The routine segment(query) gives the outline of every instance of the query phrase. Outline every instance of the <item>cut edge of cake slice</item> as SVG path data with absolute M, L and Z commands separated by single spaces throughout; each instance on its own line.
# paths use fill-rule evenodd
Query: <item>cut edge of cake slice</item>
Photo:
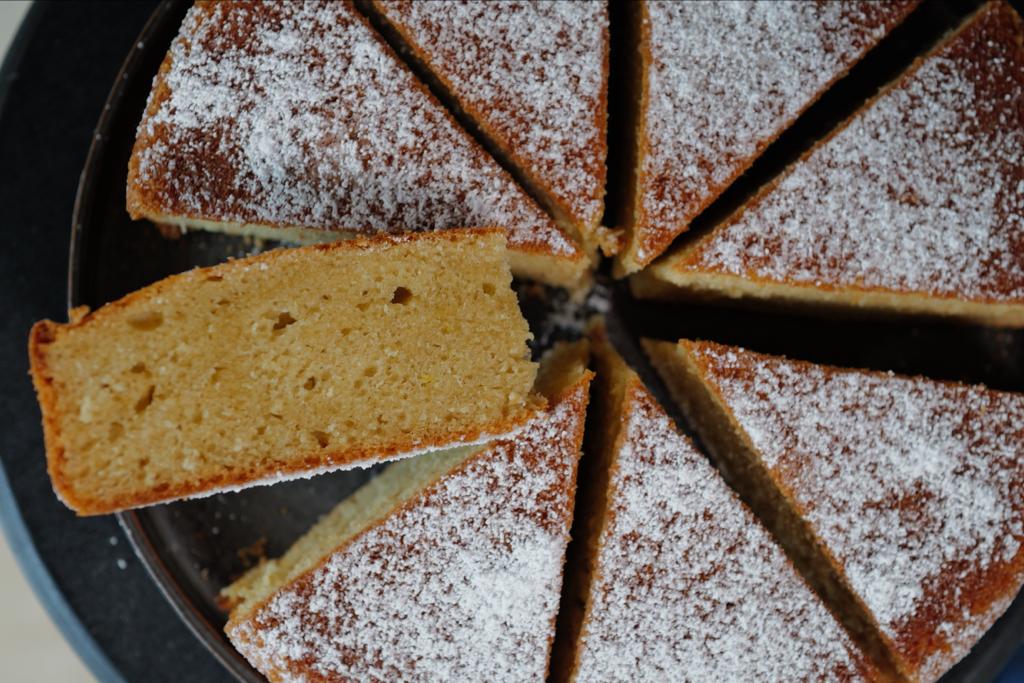
M 590 590 L 596 568 L 595 559 L 601 534 L 605 526 L 609 487 L 615 464 L 614 450 L 600 447 L 605 443 L 615 443 L 621 430 L 621 423 L 614 418 L 625 398 L 629 375 L 609 361 L 610 345 L 603 322 L 596 322 L 588 331 L 590 346 L 590 364 L 595 372 L 579 474 L 571 544 L 568 549 L 566 565 L 568 570 L 564 583 L 558 616 L 557 631 L 552 654 L 550 680 L 557 682 L 570 681 L 578 665 L 580 639 L 586 619 Z
M 908 316 L 923 320 L 934 319 L 951 319 L 978 325 L 1017 328 L 1024 327 L 1024 303 L 978 302 L 936 297 L 918 293 L 898 293 L 881 290 L 835 289 L 822 286 L 785 284 L 751 276 L 678 270 L 674 265 L 687 259 L 695 245 L 687 245 L 664 261 L 658 261 L 630 277 L 630 289 L 636 298 L 668 302 L 705 301 L 746 307 L 748 301 L 768 308 L 785 312 L 809 312 L 843 318 L 864 319 L 893 319 Z
M 481 443 L 520 428 L 544 400 L 531 392 L 537 365 L 528 359 L 529 330 L 518 309 L 507 264 L 504 231 L 471 229 L 358 239 L 330 244 L 277 250 L 171 276 L 93 311 L 77 308 L 66 325 L 46 320 L 36 323 L 29 336 L 29 365 L 42 412 L 48 471 L 58 497 L 79 514 L 97 514 L 301 477 L 464 444 Z M 464 357 L 467 372 L 475 368 L 488 377 L 474 400 L 450 383 L 455 376 L 443 340 L 466 334 L 476 349 Z M 420 413 L 408 400 L 418 392 L 422 397 L 448 394 L 453 401 Z M 482 311 L 477 318 L 458 319 L 459 306 L 475 306 Z M 441 336 L 433 345 L 412 337 L 417 329 Z M 362 404 L 338 412 L 346 393 Z M 403 396 L 378 391 L 385 379 Z M 437 323 L 439 305 L 452 321 Z M 442 277 L 454 262 L 464 271 Z M 333 362 L 344 355 L 348 368 Z M 485 389 L 490 407 L 480 404 Z
M 274 643 L 267 643 L 256 620 L 279 595 L 315 578 L 335 556 L 344 554 L 356 541 L 385 524 L 389 519 L 416 507 L 448 478 L 457 476 L 490 458 L 503 459 L 501 449 L 514 449 L 518 435 L 484 445 L 437 451 L 391 464 L 381 473 L 340 503 L 290 547 L 281 558 L 263 561 L 221 591 L 221 601 L 230 614 L 224 629 L 231 642 L 270 680 L 283 681 L 296 674 L 288 664 L 302 659 L 274 653 Z M 522 433 L 527 434 L 534 425 L 546 438 L 566 440 L 564 446 L 576 450 L 568 473 L 555 473 L 556 485 L 568 494 L 563 506 L 557 496 L 533 492 L 556 507 L 543 512 L 563 528 L 560 534 L 567 545 L 575 504 L 578 463 L 593 372 L 588 369 L 589 343 L 584 340 L 573 343 L 559 343 L 544 355 L 534 389 L 548 401 L 548 409 L 537 413 Z M 557 595 L 550 616 L 544 672 L 548 672 L 556 619 Z M 567 428 L 556 419 L 568 420 L 573 429 L 559 436 L 550 431 Z M 564 570 L 564 546 L 555 589 L 560 589 Z M 440 511 L 457 519 L 459 510 Z M 535 447 L 543 447 L 548 442 L 540 441 Z M 331 599 L 345 597 L 334 592 Z M 560 410 L 566 413 L 560 418 L 555 414 Z M 537 466 L 545 467 L 553 463 L 542 463 Z
M 640 203 L 641 168 L 647 145 L 644 122 L 645 104 L 649 98 L 649 70 L 651 61 L 650 34 L 646 0 L 624 4 L 620 12 L 625 43 L 631 47 L 623 58 L 623 72 L 629 85 L 622 94 L 626 101 L 621 108 L 623 118 L 619 143 L 622 149 L 617 170 L 622 176 L 621 194 L 613 207 L 616 245 L 609 255 L 613 257 L 612 274 L 617 278 L 623 278 L 643 268 L 649 260 L 639 259 L 637 254 L 638 228 L 636 219 Z
M 900 667 L 889 640 L 884 637 L 869 610 L 844 581 L 840 567 L 820 542 L 782 485 L 763 465 L 744 429 L 731 418 L 731 413 L 719 394 L 704 381 L 702 372 L 687 350 L 695 343 L 683 339 L 679 343 L 644 340 L 642 346 L 675 401 L 696 431 L 728 483 L 750 507 L 779 543 L 802 575 L 827 604 L 861 648 L 883 674 L 895 680 L 901 679 Z
M 394 63 L 418 94 L 424 98 L 469 149 L 469 154 L 483 161 L 488 168 L 493 167 L 495 177 L 521 196 L 514 199 L 529 205 L 526 210 L 542 222 L 542 230 L 527 233 L 517 229 L 520 225 L 500 225 L 509 233 L 509 261 L 516 276 L 577 290 L 588 286 L 595 264 L 595 257 L 573 233 L 557 223 L 519 185 L 457 122 L 451 114 L 408 68 L 351 0 L 343 0 L 338 8 L 364 28 L 368 36 Z M 286 222 L 266 221 L 251 222 L 200 215 L 194 211 L 169 214 L 162 202 L 155 197 L 154 189 L 143 181 L 143 157 L 160 139 L 148 128 L 173 94 L 168 82 L 174 63 L 175 46 L 187 44 L 189 36 L 183 33 L 189 24 L 187 18 L 156 74 L 128 164 L 126 199 L 126 209 L 133 220 L 147 219 L 163 231 L 165 227 L 181 232 L 199 230 L 260 239 L 285 241 L 298 245 L 309 245 L 385 233 L 394 234 L 394 224 L 385 231 L 361 231 L 359 225 L 330 225 L 323 228 Z M 191 28 L 200 26 L 216 3 L 200 0 L 190 12 L 199 12 Z M 489 228 L 488 224 L 471 224 L 458 227 Z
M 176 237 L 192 231 L 201 231 L 265 241 L 280 242 L 296 246 L 309 246 L 372 238 L 376 235 L 344 230 L 325 230 L 283 225 L 247 224 L 168 215 L 145 211 L 131 216 L 135 220 L 144 219 L 150 221 L 161 231 Z M 539 244 L 521 242 L 508 245 L 508 262 L 515 277 L 566 288 L 574 292 L 587 290 L 592 284 L 595 259 L 577 244 L 569 254 L 554 254 Z M 472 229 L 497 229 L 506 232 L 501 226 L 478 226 Z M 447 228 L 436 232 L 456 231 L 462 228 Z M 385 236 L 401 235 L 403 233 L 380 233 Z
M 602 59 L 603 75 L 597 115 L 599 139 L 594 154 L 599 157 L 599 171 L 590 201 L 597 203 L 588 215 L 579 215 L 559 194 L 549 181 L 533 169 L 537 165 L 514 148 L 509 139 L 490 121 L 490 117 L 466 96 L 460 96 L 458 89 L 444 70 L 419 42 L 415 40 L 411 27 L 389 10 L 388 3 L 380 0 L 362 0 L 356 4 L 374 21 L 380 24 L 385 35 L 401 45 L 401 54 L 412 61 L 418 74 L 422 74 L 433 90 L 441 94 L 442 102 L 462 121 L 482 139 L 488 152 L 497 159 L 544 209 L 553 216 L 558 225 L 578 239 L 593 253 L 596 247 L 608 243 L 610 233 L 601 226 L 604 210 L 604 201 L 606 180 L 607 89 L 609 62 L 609 45 L 607 7 L 605 11 Z
M 715 378 L 729 377 L 733 371 L 727 368 L 719 376 L 711 372 L 706 355 L 710 351 L 761 361 L 784 363 L 787 373 L 815 370 L 847 376 L 864 376 L 890 382 L 927 381 L 934 387 L 971 388 L 960 384 L 900 376 L 889 373 L 838 368 L 759 354 L 708 342 L 681 340 L 677 343 L 643 341 L 651 361 L 734 488 L 747 500 L 796 562 L 802 573 L 828 602 L 880 668 L 912 681 L 936 680 L 963 657 L 1012 602 L 1024 579 L 1024 555 L 1011 540 L 1011 558 L 989 559 L 978 574 L 966 573 L 971 597 L 961 598 L 957 583 L 938 582 L 934 590 L 944 592 L 956 586 L 956 600 L 934 613 L 928 605 L 911 614 L 912 620 L 897 627 L 891 620 L 882 623 L 869 604 L 873 599 L 875 609 L 879 608 L 879 598 L 862 598 L 846 570 L 816 528 L 809 518 L 813 513 L 784 480 L 790 474 L 789 465 L 770 467 L 737 416 Z M 960 430 L 960 422 L 954 416 L 951 429 Z M 927 574 L 926 582 L 940 580 Z M 970 430 L 971 426 L 965 422 L 961 429 Z
M 610 341 L 603 323 L 597 322 L 590 327 L 591 363 L 596 372 L 577 496 L 577 510 L 567 564 L 569 570 L 563 595 L 552 672 L 552 681 L 576 680 L 590 632 L 588 626 L 593 616 L 594 584 L 608 569 L 601 567 L 605 531 L 612 518 L 613 496 L 622 495 L 613 489 L 624 484 L 619 479 L 620 458 L 627 447 L 629 420 L 634 411 L 656 410 L 659 416 L 670 423 L 669 428 L 680 441 L 688 445 L 692 455 L 715 477 L 713 466 L 676 426 L 635 371 L 631 369 Z M 742 513 L 745 522 L 758 527 L 763 542 L 770 546 L 790 572 L 795 590 L 804 590 L 807 600 L 817 606 L 817 612 L 835 631 L 834 636 L 841 641 L 839 648 L 845 653 L 833 674 L 847 676 L 842 680 L 871 680 L 886 681 L 893 678 L 879 671 L 857 642 L 851 639 L 830 607 L 822 601 L 740 498 L 720 479 L 721 488 Z M 684 672 L 661 671 L 674 678 Z M 626 580 L 624 576 L 613 574 L 615 582 Z M 657 574 L 657 566 L 650 569 Z
M 873 287 L 834 286 L 827 282 L 805 283 L 776 281 L 750 273 L 744 275 L 687 267 L 717 235 L 723 234 L 749 209 L 771 195 L 792 173 L 886 96 L 902 87 L 932 58 L 950 46 L 980 20 L 994 14 L 1014 26 L 1018 34 L 1024 34 L 1024 24 L 1016 11 L 1003 0 L 989 0 L 963 20 L 957 27 L 883 87 L 854 112 L 773 179 L 764 185 L 740 207 L 706 232 L 689 237 L 685 242 L 630 277 L 631 291 L 639 298 L 667 301 L 708 300 L 723 302 L 753 301 L 787 310 L 806 310 L 857 317 L 900 316 L 942 317 L 991 326 L 1024 327 L 1024 303 L 959 299 L 918 292 L 902 292 Z
M 668 249 L 675 238 L 689 230 L 691 222 L 725 192 L 765 151 L 776 140 L 834 85 L 838 82 L 893 29 L 902 23 L 921 1 L 912 0 L 902 3 L 902 7 L 881 36 L 867 41 L 860 52 L 839 69 L 790 116 L 760 141 L 755 150 L 733 169 L 729 177 L 715 185 L 684 224 L 670 228 L 671 238 L 659 238 L 655 249 L 649 253 L 640 253 L 645 249 L 641 243 L 644 226 L 638 224 L 638 216 L 642 217 L 640 184 L 642 180 L 640 168 L 647 153 L 647 138 L 644 121 L 646 104 L 649 98 L 648 80 L 652 58 L 647 1 L 631 3 L 628 20 L 633 45 L 638 46 L 628 61 L 632 84 L 636 84 L 630 98 L 631 104 L 627 114 L 627 129 L 633 131 L 633 142 L 628 146 L 627 181 L 627 200 L 621 205 L 618 219 L 621 247 L 614 260 L 613 271 L 616 277 L 623 278 L 646 268 Z

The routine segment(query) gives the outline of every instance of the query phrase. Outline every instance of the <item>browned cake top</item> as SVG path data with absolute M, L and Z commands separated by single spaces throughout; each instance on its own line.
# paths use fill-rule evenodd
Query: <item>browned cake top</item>
M 396 21 L 422 51 L 437 74 L 442 77 L 465 107 L 482 118 L 482 122 L 527 169 L 530 174 L 551 188 L 554 195 L 578 224 L 595 225 L 601 218 L 604 194 L 608 19 L 605 2 L 548 2 L 520 1 L 492 3 L 470 1 L 416 2 L 409 0 L 385 0 L 377 3 L 392 21 Z
M 1024 396 L 953 383 L 813 365 L 707 343 L 683 342 L 775 477 L 786 487 L 824 545 L 843 568 L 847 581 L 875 617 L 881 629 L 912 667 L 920 667 L 924 679 L 936 677 L 961 658 L 1010 603 L 1024 578 L 1024 478 Z
M 678 270 L 718 273 L 806 286 L 911 292 L 977 301 L 1024 302 L 1024 52 L 1020 19 L 1010 7 L 1000 2 L 986 7 L 962 30 L 795 166 L 773 187 L 671 265 Z
M 849 69 L 917 4 L 914 0 L 890 2 L 816 2 L 771 0 L 760 2 L 647 2 L 646 28 L 649 49 L 648 90 L 642 124 L 646 141 L 639 177 L 635 224 L 639 227 L 637 260 L 644 264 L 659 254 L 776 137 L 835 80 Z
M 147 111 L 140 125 L 129 176 L 129 208 L 136 214 L 157 218 L 168 216 L 226 222 L 366 232 L 384 232 L 496 225 L 508 229 L 511 247 L 573 257 L 580 251 L 496 163 L 479 148 L 393 54 L 348 2 L 200 2 L 189 12 L 154 85 Z
M 636 378 L 628 386 L 621 414 L 622 426 L 610 483 L 608 518 L 600 539 L 590 605 L 579 650 L 578 681 L 637 680 L 742 681 L 796 680 L 815 681 L 863 680 L 868 665 L 826 608 L 799 577 L 783 553 L 708 462 L 682 433 Z
M 333 553 L 317 567 L 278 591 L 250 617 L 233 628 L 232 641 L 263 671 L 279 671 L 281 680 L 384 680 L 543 681 L 545 675 L 561 585 L 562 567 L 572 514 L 576 467 L 582 437 L 588 380 L 583 380 L 530 422 L 515 438 L 494 443 L 381 522 Z

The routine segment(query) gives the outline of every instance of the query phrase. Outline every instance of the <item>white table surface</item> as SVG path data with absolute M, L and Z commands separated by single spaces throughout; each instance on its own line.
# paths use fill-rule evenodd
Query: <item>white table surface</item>
M 0 533 L 0 681 L 7 683 L 90 683 L 94 680 L 47 616 L 23 576 L 4 538 Z M 5 55 L 10 42 L 30 4 L 27 0 L 0 0 L 0 56 Z

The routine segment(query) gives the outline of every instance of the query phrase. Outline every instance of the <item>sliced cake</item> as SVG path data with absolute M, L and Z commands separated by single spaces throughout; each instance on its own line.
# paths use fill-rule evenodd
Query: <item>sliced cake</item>
M 493 3 L 450 0 L 423 3 L 410 0 L 373 0 L 374 11 L 396 32 L 441 88 L 454 100 L 530 188 L 563 224 L 592 244 L 596 238 L 604 207 L 609 39 L 606 2 L 550 2 L 531 0 Z
M 240 652 L 271 681 L 423 680 L 450 681 L 543 681 L 546 677 L 574 503 L 577 464 L 581 446 L 590 378 L 583 346 L 559 348 L 545 363 L 537 386 L 550 402 L 516 436 L 482 447 L 435 453 L 394 464 L 330 513 L 280 559 L 264 563 L 224 590 L 233 606 L 225 632 Z
M 584 569 L 584 575 L 569 583 L 560 623 L 573 625 L 561 631 L 555 680 L 598 681 L 847 681 L 876 680 L 876 670 L 792 566 L 781 549 L 685 435 L 681 434 L 640 380 L 602 339 L 596 346 L 595 432 L 588 434 L 586 455 L 581 464 L 581 489 L 577 517 L 590 523 L 574 527 L 573 569 Z
M 198 2 L 188 13 L 154 83 L 129 164 L 127 204 L 130 215 L 163 224 L 300 241 L 321 241 L 351 234 L 498 226 L 507 230 L 515 273 L 557 284 L 575 283 L 589 265 L 583 251 L 461 128 L 386 45 L 350 2 L 232 2 Z
M 508 433 L 529 418 L 536 367 L 529 359 L 528 330 L 511 287 L 503 233 L 496 229 L 387 236 L 278 251 L 172 276 L 92 312 L 75 310 L 69 325 L 45 321 L 35 324 L 30 337 L 31 370 L 42 410 L 49 471 L 57 494 L 78 513 L 94 514 L 356 465 Z
M 684 246 L 639 276 L 633 287 L 640 296 L 665 297 L 703 295 L 765 299 L 816 306 L 949 316 L 988 324 L 1024 326 L 1024 33 L 1019 15 L 1002 1 L 985 5 L 958 30 L 750 202 L 708 234 Z
M 911 681 L 934 681 L 963 657 L 1012 602 L 1024 579 L 1024 396 L 985 388 L 875 372 L 841 369 L 757 354 L 713 343 L 686 342 L 648 344 L 653 361 L 715 455 L 721 460 L 760 515 L 815 568 L 814 578 L 833 598 L 847 618 L 874 634 L 900 672 Z
M 628 197 L 620 223 L 625 228 L 626 245 L 616 264 L 619 274 L 634 272 L 653 260 L 781 134 L 795 119 L 909 13 L 919 0 L 832 2 L 763 0 L 756 2 L 696 2 L 650 1 L 632 4 L 635 49 L 632 82 L 636 83 L 629 125 L 634 134 Z

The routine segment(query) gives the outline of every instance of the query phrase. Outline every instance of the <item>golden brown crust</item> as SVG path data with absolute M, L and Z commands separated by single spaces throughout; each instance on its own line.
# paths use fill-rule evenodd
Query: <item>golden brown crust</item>
M 56 339 L 62 326 L 46 319 L 34 324 L 30 331 L 28 352 L 31 377 L 41 409 L 47 464 L 47 470 L 56 493 L 67 502 L 67 496 L 72 495 L 71 488 L 64 476 L 62 466 L 65 460 L 65 445 L 60 432 L 55 388 L 46 360 L 45 347 Z
M 141 182 L 139 166 L 142 152 L 158 141 L 149 135 L 143 133 L 141 127 L 134 143 L 128 166 L 126 198 L 126 208 L 132 220 L 140 220 L 162 213 L 159 208 L 161 203 L 157 199 L 150 184 Z M 171 96 L 171 92 L 166 80 L 173 63 L 172 54 L 169 50 L 162 61 L 154 80 L 142 121 L 150 120 Z M 193 11 L 203 20 L 208 19 L 213 11 L 214 0 L 196 0 Z

